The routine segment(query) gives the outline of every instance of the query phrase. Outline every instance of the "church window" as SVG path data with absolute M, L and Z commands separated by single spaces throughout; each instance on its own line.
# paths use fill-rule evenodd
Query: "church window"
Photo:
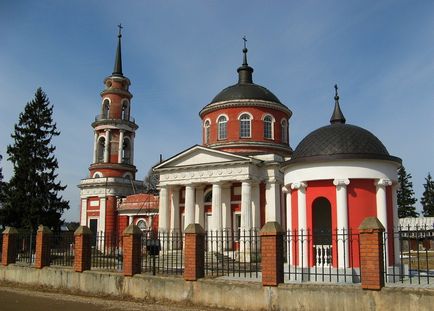
M 97 162 L 104 162 L 104 155 L 105 143 L 105 139 L 104 137 L 100 137 L 98 140 L 97 147 Z
M 141 219 L 137 222 L 137 226 L 138 226 L 140 230 L 145 231 L 149 228 L 148 227 L 145 220 Z
M 102 113 L 102 117 L 103 119 L 107 119 L 109 118 L 110 106 L 110 101 L 107 99 L 106 98 L 103 102 Z
M 281 139 L 282 143 L 287 143 L 288 141 L 288 129 L 287 122 L 284 118 L 281 122 Z
M 264 123 L 264 138 L 268 139 L 272 139 L 273 137 L 273 130 L 272 132 L 273 124 L 273 120 L 271 116 L 269 115 L 268 115 L 263 118 Z
M 131 146 L 130 142 L 128 138 L 124 138 L 123 142 L 122 151 L 122 163 L 130 164 L 131 154 Z
M 243 138 L 247 138 L 251 137 L 251 118 L 249 114 L 242 114 L 240 117 L 240 137 Z
M 208 144 L 210 141 L 210 122 L 211 121 L 207 120 L 206 119 L 204 127 L 205 129 L 205 136 L 204 134 L 205 140 L 205 144 Z
M 227 138 L 227 118 L 224 116 L 220 116 L 218 119 L 218 138 L 219 140 L 223 140 Z
M 128 101 L 123 101 L 122 108 L 122 120 L 129 120 L 129 108 Z

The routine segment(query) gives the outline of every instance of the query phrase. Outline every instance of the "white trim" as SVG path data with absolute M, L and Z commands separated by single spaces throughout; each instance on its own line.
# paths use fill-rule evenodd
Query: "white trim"
M 263 115 L 262 119 L 264 127 L 262 128 L 264 129 L 263 134 L 264 139 L 269 139 L 274 140 L 274 129 L 275 119 L 273 115 L 268 113 L 267 113 Z M 270 118 L 271 116 L 271 137 L 266 137 L 265 132 L 265 127 L 266 121 L 265 123 L 265 118 L 269 116 Z
M 223 113 L 224 114 L 219 114 L 216 119 L 216 123 L 218 124 L 218 119 L 223 116 L 226 117 L 227 121 L 229 121 L 229 119 L 228 115 Z
M 227 125 L 229 121 L 229 117 L 225 114 L 222 114 L 217 117 L 217 140 L 219 141 L 226 140 L 228 136 L 228 127 Z M 220 124 L 219 119 L 223 117 L 227 118 L 226 119 L 226 121 L 222 121 L 221 123 L 223 124 L 224 122 L 225 126 L 225 137 L 223 138 L 221 137 L 220 128 Z
M 104 177 L 103 173 L 99 172 L 101 171 L 96 171 L 92 176 L 92 178 L 103 178 Z M 98 174 L 100 176 L 95 176 Z
M 242 111 L 244 112 L 240 112 L 238 115 L 237 120 L 241 120 L 240 119 L 243 114 L 246 114 L 250 116 L 250 120 L 253 120 L 254 119 L 252 114 L 251 113 L 247 111 Z
M 252 123 L 253 117 L 251 113 L 247 112 L 242 112 L 238 115 L 239 127 L 239 138 L 252 138 Z M 249 116 L 248 123 L 249 121 L 249 135 L 243 136 L 242 135 L 242 131 L 241 126 L 242 122 L 246 122 L 248 120 L 246 119 L 242 121 L 241 116 L 245 115 Z

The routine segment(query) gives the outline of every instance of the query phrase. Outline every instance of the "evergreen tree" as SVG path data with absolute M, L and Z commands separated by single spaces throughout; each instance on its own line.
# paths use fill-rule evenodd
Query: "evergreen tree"
M 419 213 L 416 210 L 415 204 L 417 200 L 414 196 L 413 186 L 410 180 L 412 178 L 411 174 L 407 174 L 404 166 L 401 166 L 398 171 L 398 181 L 400 187 L 397 192 L 398 216 L 399 218 L 412 217 L 418 217 Z
M 22 228 L 35 228 L 40 224 L 46 225 L 50 227 L 59 228 L 61 223 L 60 218 L 64 210 L 69 209 L 69 202 L 64 200 L 58 193 L 67 187 L 56 181 L 57 175 L 58 163 L 54 154 L 55 148 L 51 143 L 51 139 L 60 134 L 52 118 L 53 107 L 42 89 L 38 88 L 32 101 L 27 103 L 24 110 L 19 117 L 19 122 L 15 126 L 15 131 L 11 136 L 15 142 L 7 147 L 8 159 L 13 163 L 13 173 L 5 192 L 5 200 L 3 210 L 4 224 Z
M 431 177 L 430 173 L 428 173 L 428 175 L 425 179 L 426 183 L 424 185 L 424 191 L 421 199 L 421 203 L 423 208 L 423 216 L 428 217 L 434 217 L 434 182 Z

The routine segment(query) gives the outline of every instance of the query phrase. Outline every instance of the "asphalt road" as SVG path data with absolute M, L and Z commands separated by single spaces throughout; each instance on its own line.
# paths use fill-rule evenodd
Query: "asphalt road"
M 17 288 L 2 285 L 0 288 L 0 311 L 83 311 L 131 311 L 142 310 L 165 311 L 180 311 L 184 310 L 199 311 L 222 311 L 222 309 L 205 308 L 201 308 L 194 306 L 186 306 L 170 304 L 164 304 L 156 302 L 152 303 L 136 302 L 121 300 L 117 300 L 106 298 L 99 298 L 70 295 L 23 288 Z

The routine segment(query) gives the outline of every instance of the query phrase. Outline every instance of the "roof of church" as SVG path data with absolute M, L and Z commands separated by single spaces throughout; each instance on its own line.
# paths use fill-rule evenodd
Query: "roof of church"
M 346 124 L 346 120 L 340 108 L 339 101 L 339 97 L 337 93 L 337 86 L 335 86 L 336 91 L 335 98 L 335 107 L 330 122 L 331 124 L 320 128 L 307 135 L 299 144 L 294 151 L 291 159 L 288 163 L 319 161 L 339 159 L 371 159 L 390 160 L 396 162 L 401 163 L 401 159 L 390 155 L 383 143 L 373 134 L 367 130 L 354 125 Z

